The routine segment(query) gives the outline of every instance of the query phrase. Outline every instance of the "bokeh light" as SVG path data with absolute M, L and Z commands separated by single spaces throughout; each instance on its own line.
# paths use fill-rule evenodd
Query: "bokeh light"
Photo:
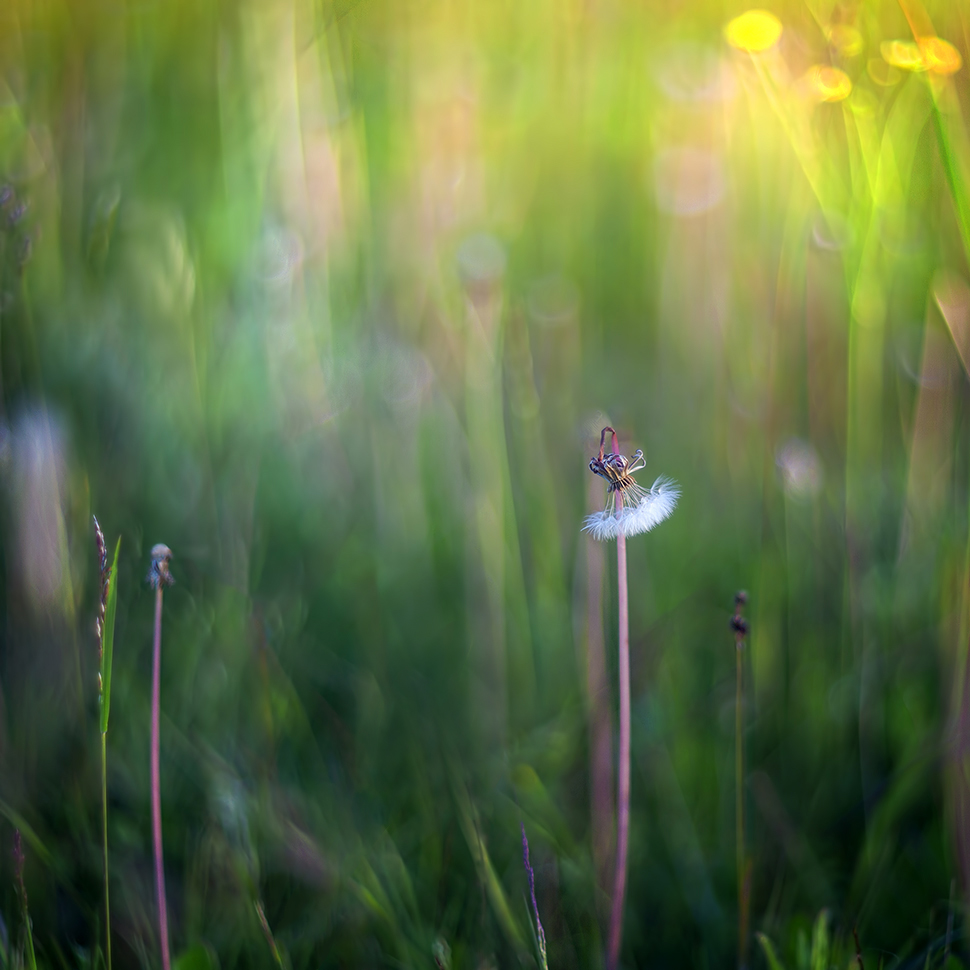
M 880 48 L 880 53 L 887 64 L 905 71 L 920 72 L 927 70 L 928 66 L 918 44 L 912 41 L 898 40 L 882 41 Z
M 837 102 L 846 99 L 852 91 L 852 82 L 846 73 L 829 65 L 815 65 L 806 74 L 806 81 L 812 97 L 823 102 Z
M 765 52 L 777 43 L 782 33 L 782 23 L 776 16 L 766 10 L 752 9 L 728 22 L 724 29 L 725 36 L 729 44 L 737 49 L 753 53 Z
M 962 64 L 962 58 L 958 50 L 950 43 L 938 37 L 920 37 L 919 48 L 928 70 L 938 74 L 945 75 L 953 74 L 959 70 Z

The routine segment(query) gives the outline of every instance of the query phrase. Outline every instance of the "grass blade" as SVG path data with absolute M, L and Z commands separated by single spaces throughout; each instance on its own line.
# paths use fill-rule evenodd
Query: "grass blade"
M 757 933 L 756 935 L 765 955 L 770 970 L 785 970 L 777 955 L 770 939 L 764 933 Z
M 103 640 L 100 669 L 101 681 L 101 692 L 99 700 L 100 716 L 100 731 L 103 735 L 107 732 L 110 707 L 111 679 L 113 650 L 113 639 L 116 613 L 117 595 L 117 570 L 121 541 L 120 536 L 117 541 L 110 572 L 109 585 L 105 611 Z

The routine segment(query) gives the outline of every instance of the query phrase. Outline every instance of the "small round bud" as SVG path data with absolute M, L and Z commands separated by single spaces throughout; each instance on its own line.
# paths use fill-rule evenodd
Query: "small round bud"
M 734 595 L 734 604 L 736 608 L 743 606 L 747 603 L 748 595 L 746 591 L 740 590 Z
M 174 580 L 171 575 L 169 568 L 172 552 L 168 546 L 160 543 L 152 547 L 150 569 L 146 580 L 153 589 L 158 589 L 164 586 L 173 584 Z
M 743 637 L 748 633 L 748 623 L 744 618 L 737 615 L 731 616 L 730 625 L 732 630 L 737 634 Z

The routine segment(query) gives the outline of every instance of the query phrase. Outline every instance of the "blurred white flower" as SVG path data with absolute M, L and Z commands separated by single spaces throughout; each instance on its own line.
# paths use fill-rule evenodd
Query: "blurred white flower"
M 67 565 L 67 549 L 63 507 L 66 475 L 65 442 L 59 425 L 50 419 L 44 410 L 36 409 L 21 413 L 15 424 L 13 434 L 13 500 L 21 576 L 31 605 L 39 611 L 54 607 L 62 602 Z
M 584 521 L 583 530 L 599 541 L 614 539 L 619 535 L 632 536 L 649 531 L 672 514 L 681 492 L 676 483 L 663 477 L 657 479 L 648 491 L 636 483 L 633 474 L 646 466 L 642 451 L 638 449 L 630 459 L 616 452 L 616 434 L 611 427 L 602 431 L 599 455 L 590 460 L 589 469 L 609 482 L 605 510 L 588 515 Z M 607 430 L 613 435 L 613 453 L 604 455 L 604 446 Z
M 781 474 L 784 488 L 793 498 L 808 498 L 818 493 L 822 483 L 822 467 L 817 451 L 807 442 L 793 438 L 784 443 L 776 452 L 776 464 Z

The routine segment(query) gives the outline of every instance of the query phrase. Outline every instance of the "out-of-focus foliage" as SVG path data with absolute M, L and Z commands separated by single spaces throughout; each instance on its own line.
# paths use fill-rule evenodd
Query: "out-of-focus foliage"
M 726 966 L 736 952 L 733 591 L 748 588 L 746 799 L 752 930 L 772 941 L 779 965 L 825 970 L 810 941 L 817 913 L 830 961 L 853 961 L 857 927 L 867 967 L 964 959 L 963 896 L 970 876 L 970 699 L 967 695 L 970 364 L 967 11 L 962 3 L 777 1 L 765 16 L 717 2 L 357 0 L 8 0 L 0 6 L 0 456 L 3 498 L 0 754 L 0 937 L 16 956 L 24 938 L 10 846 L 19 827 L 39 966 L 97 966 L 103 946 L 96 616 L 99 591 L 91 512 L 121 548 L 107 757 L 114 965 L 158 965 L 149 820 L 148 740 L 152 599 L 143 579 L 154 542 L 174 549 L 163 636 L 162 800 L 170 919 L 179 966 L 266 967 L 320 968 L 534 965 L 519 822 L 528 829 L 550 968 L 600 966 L 610 858 L 609 700 L 595 666 L 604 653 L 612 685 L 616 630 L 613 549 L 580 536 L 581 518 L 604 500 L 586 465 L 605 422 L 684 493 L 674 517 L 629 545 L 634 692 L 632 836 L 624 966 Z

